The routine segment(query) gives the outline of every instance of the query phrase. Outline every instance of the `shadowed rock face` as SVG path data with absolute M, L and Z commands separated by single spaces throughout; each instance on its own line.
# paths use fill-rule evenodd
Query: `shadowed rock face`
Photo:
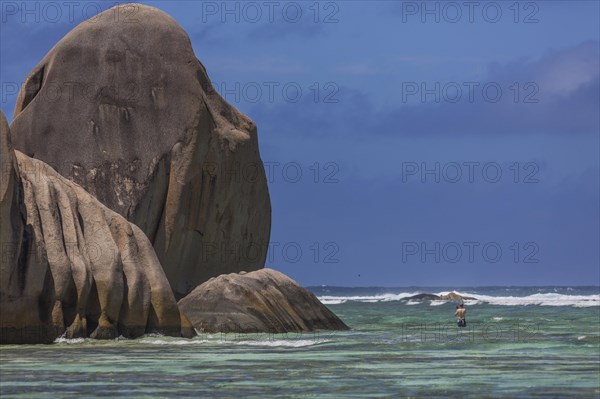
M 23 202 L 24 191 L 19 177 L 17 161 L 11 144 L 9 128 L 4 114 L 0 110 L 0 164 L 2 168 L 0 176 L 0 243 L 1 247 L 0 270 L 0 343 L 51 343 L 56 337 L 51 322 L 51 314 L 54 303 L 54 283 L 46 257 L 44 243 L 40 233 L 28 222 L 28 213 Z
M 218 274 L 263 268 L 270 231 L 271 210 L 264 168 L 259 155 L 256 126 L 251 120 L 223 100 L 211 85 L 204 66 L 196 59 L 187 34 L 173 19 L 158 9 L 137 4 L 130 4 L 113 8 L 78 26 L 63 38 L 30 73 L 19 95 L 11 127 L 15 147 L 30 156 L 50 164 L 62 175 L 77 183 L 108 207 L 140 227 L 151 241 L 176 296 L 181 298 L 199 284 Z
M 350 329 L 311 293 L 283 274 L 272 269 L 263 269 L 256 272 L 224 275 L 214 278 L 200 285 L 178 303 L 183 316 L 196 330 L 210 333 L 221 332 L 255 333 L 260 332 L 280 333 L 289 332 L 305 332 L 319 330 L 345 330 Z
M 35 343 L 50 342 L 59 336 L 110 339 L 118 336 L 135 337 L 153 331 L 180 336 L 180 316 L 174 296 L 151 244 L 140 229 L 103 205 L 79 186 L 61 176 L 46 164 L 13 150 L 10 145 L 10 132 L 2 113 L 2 163 L 10 172 L 2 178 L 1 222 L 3 251 L 7 250 L 7 257 L 2 257 L 0 268 L 0 343 Z

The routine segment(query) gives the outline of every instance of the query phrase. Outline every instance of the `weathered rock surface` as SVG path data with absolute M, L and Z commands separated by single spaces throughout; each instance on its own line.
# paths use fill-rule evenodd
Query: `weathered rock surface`
M 430 300 L 478 300 L 472 297 L 462 296 L 459 294 L 452 292 L 444 295 L 440 295 L 430 294 L 424 293 L 411 296 L 402 298 L 402 299 L 407 300 L 420 300 L 425 301 Z
M 271 209 L 264 168 L 259 155 L 256 126 L 251 120 L 222 99 L 210 83 L 206 70 L 196 57 L 187 34 L 170 16 L 155 8 L 137 4 L 129 4 L 113 8 L 79 25 L 63 38 L 30 73 L 19 95 L 11 127 L 15 148 L 54 167 L 60 174 L 77 183 L 108 207 L 140 227 L 152 243 L 176 296 L 180 298 L 211 277 L 242 270 L 256 270 L 263 267 L 269 242 Z
M 440 295 L 440 300 L 458 300 L 462 301 L 463 300 L 477 300 L 477 299 L 473 297 L 463 296 L 459 294 L 452 292 L 449 293 L 444 295 Z
M 255 272 L 223 275 L 214 278 L 200 285 L 178 303 L 182 313 L 196 330 L 210 333 L 219 332 L 235 332 L 244 333 L 267 332 L 273 333 L 300 332 L 319 330 L 345 330 L 349 329 L 339 318 L 317 299 L 315 295 L 300 286 L 294 281 L 280 272 L 267 268 Z
M 140 229 L 115 212 L 110 210 L 76 184 L 64 178 L 46 164 L 11 149 L 9 129 L 4 115 L 1 111 L 1 143 L 2 167 L 9 172 L 3 175 L 0 193 L 2 194 L 1 215 L 3 253 L 0 268 L 0 343 L 33 343 L 50 342 L 65 332 L 67 337 L 87 337 L 109 339 L 119 336 L 134 337 L 155 331 L 170 335 L 180 335 L 180 315 L 174 296 L 150 242 Z

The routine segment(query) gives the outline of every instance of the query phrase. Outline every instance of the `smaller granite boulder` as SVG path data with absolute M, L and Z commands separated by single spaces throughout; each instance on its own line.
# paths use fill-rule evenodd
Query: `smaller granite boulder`
M 350 329 L 337 316 L 318 300 L 316 296 L 280 272 L 268 268 L 248 273 L 234 273 L 215 277 L 197 287 L 188 295 L 178 302 L 180 310 L 196 331 L 211 333 L 221 332 L 252 333 L 271 333 L 304 332 L 319 330 L 346 330 Z
M 477 298 L 465 296 L 463 296 L 454 292 L 450 292 L 450 293 L 443 295 L 442 295 L 438 298 L 441 300 L 457 300 L 461 301 L 468 300 L 477 300 Z

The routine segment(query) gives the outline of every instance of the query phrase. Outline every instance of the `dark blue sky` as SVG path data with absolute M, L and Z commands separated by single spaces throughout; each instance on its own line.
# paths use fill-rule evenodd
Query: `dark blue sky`
M 167 11 L 188 31 L 198 58 L 204 63 L 219 92 L 258 123 L 262 158 L 268 167 L 273 210 L 272 243 L 268 265 L 281 270 L 305 285 L 387 286 L 546 285 L 600 285 L 599 227 L 600 9 L 598 1 L 475 2 L 470 8 L 463 2 L 340 1 L 336 2 L 212 2 L 168 1 L 147 3 Z M 53 45 L 77 23 L 116 2 L 78 2 L 70 9 L 65 2 L 26 2 L 30 13 L 25 13 L 20 2 L 2 2 L 2 22 L 0 42 L 1 107 L 10 120 L 16 99 L 15 88 Z

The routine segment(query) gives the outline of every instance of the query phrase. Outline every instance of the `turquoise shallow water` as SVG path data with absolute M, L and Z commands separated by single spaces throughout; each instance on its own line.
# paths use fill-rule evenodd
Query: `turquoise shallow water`
M 346 332 L 321 332 L 312 334 L 246 335 L 225 334 L 203 335 L 192 340 L 152 336 L 131 340 L 102 341 L 84 340 L 59 340 L 54 345 L 0 347 L 0 397 L 38 398 L 107 396 L 116 397 L 353 397 L 574 397 L 589 398 L 600 397 L 600 298 L 597 288 L 465 288 L 458 291 L 486 299 L 468 303 L 467 328 L 458 330 L 452 316 L 456 303 L 448 302 L 433 305 L 400 300 L 407 293 L 445 291 L 441 289 L 406 288 L 396 289 L 319 287 L 312 290 L 354 330 Z

